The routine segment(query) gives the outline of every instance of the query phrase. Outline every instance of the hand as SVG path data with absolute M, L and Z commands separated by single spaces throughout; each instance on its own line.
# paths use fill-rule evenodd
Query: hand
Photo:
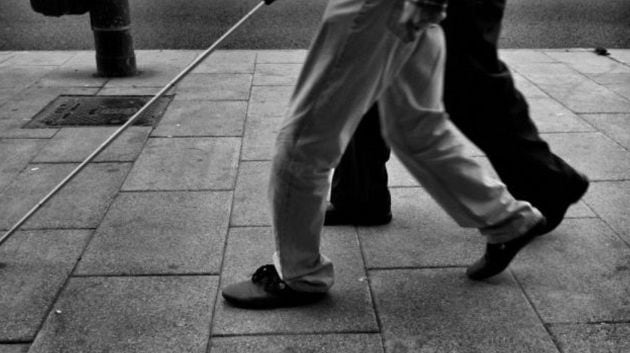
M 416 39 L 419 34 L 430 25 L 439 23 L 446 18 L 446 7 L 436 2 L 430 0 L 426 1 L 420 0 L 405 0 L 399 21 L 398 22 L 398 26 L 401 30 L 404 41 L 412 41 Z

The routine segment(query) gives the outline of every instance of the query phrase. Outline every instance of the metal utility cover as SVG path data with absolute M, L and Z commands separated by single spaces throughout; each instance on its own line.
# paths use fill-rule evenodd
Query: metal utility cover
M 58 97 L 26 124 L 23 128 L 53 128 L 73 126 L 109 126 L 122 125 L 153 97 L 149 96 L 79 96 L 63 95 Z M 152 126 L 161 118 L 172 97 L 162 97 L 140 116 L 133 125 Z

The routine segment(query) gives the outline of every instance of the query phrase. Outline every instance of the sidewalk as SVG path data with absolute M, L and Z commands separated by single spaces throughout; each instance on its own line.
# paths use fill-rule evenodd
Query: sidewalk
M 259 264 L 268 263 L 273 249 L 266 197 L 266 185 L 274 136 L 306 51 L 220 51 L 214 54 L 171 92 L 172 101 L 157 127 L 132 127 L 23 226 L 0 250 L 0 353 L 97 352 L 371 352 L 498 352 L 630 352 L 630 50 L 612 50 L 609 58 L 578 48 L 573 50 L 506 50 L 501 53 L 515 73 L 518 86 L 528 98 L 534 118 L 552 149 L 593 179 L 588 195 L 571 209 L 563 225 L 524 250 L 506 272 L 484 283 L 467 281 L 463 270 L 483 252 L 483 239 L 472 230 L 461 230 L 427 195 L 394 158 L 390 163 L 394 221 L 387 226 L 373 228 L 327 227 L 323 242 L 324 252 L 336 263 L 337 281 L 328 300 L 306 308 L 248 312 L 227 306 L 218 293 L 221 286 L 248 277 Z M 0 52 L 0 230 L 7 230 L 115 130 L 111 128 L 22 129 L 24 124 L 59 95 L 153 95 L 197 55 L 198 51 L 136 51 L 141 76 L 111 80 L 93 77 L 95 62 L 92 52 Z M 487 165 L 481 152 L 470 144 L 470 153 Z

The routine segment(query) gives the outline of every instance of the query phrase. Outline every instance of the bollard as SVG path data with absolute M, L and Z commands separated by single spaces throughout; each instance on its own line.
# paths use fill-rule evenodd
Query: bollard
M 91 24 L 95 40 L 97 71 L 98 75 L 104 77 L 121 77 L 132 76 L 137 73 L 136 62 L 130 30 L 130 17 L 129 4 L 128 0 L 93 0 L 91 5 L 90 14 Z

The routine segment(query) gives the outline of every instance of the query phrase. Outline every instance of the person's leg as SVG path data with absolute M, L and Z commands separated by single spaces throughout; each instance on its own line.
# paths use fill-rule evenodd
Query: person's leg
M 416 41 L 404 43 L 388 28 L 388 22 L 403 1 L 379 0 L 332 0 L 326 11 L 324 21 L 302 71 L 284 123 L 278 135 L 276 153 L 273 159 L 269 192 L 272 206 L 272 221 L 276 244 L 273 266 L 262 266 L 250 280 L 227 286 L 221 291 L 225 299 L 236 305 L 271 307 L 296 304 L 287 298 L 314 298 L 309 294 L 326 292 L 333 283 L 332 265 L 320 252 L 319 244 L 331 169 L 336 165 L 362 116 L 385 90 L 389 92 L 385 111 L 393 112 L 407 139 L 391 138 L 401 133 L 395 129 L 388 129 L 390 140 L 395 142 L 403 160 L 460 225 L 481 228 L 494 242 L 526 235 L 534 225 L 544 220 L 541 214 L 527 203 L 514 200 L 502 184 L 487 177 L 477 163 L 462 154 L 461 143 L 454 138 L 443 111 L 433 111 L 434 104 L 426 104 L 430 110 L 418 110 L 425 103 L 441 99 L 441 71 L 439 67 L 443 54 L 441 38 L 439 27 L 431 27 Z M 396 104 L 402 104 L 404 108 L 396 110 Z M 388 89 L 393 84 L 398 91 Z M 436 130 L 425 131 L 425 126 Z M 404 99 L 414 99 L 412 104 Z
M 389 72 L 394 72 L 413 52 L 418 41 L 403 43 L 387 26 L 389 20 L 400 15 L 393 10 L 402 8 L 403 0 L 331 0 L 325 12 L 323 21 L 303 67 L 276 142 L 276 151 L 272 163 L 269 191 L 273 230 L 276 242 L 274 265 L 262 266 L 250 280 L 230 285 L 222 290 L 224 298 L 234 304 L 248 307 L 294 305 L 294 298 L 315 298 L 308 293 L 325 293 L 333 283 L 333 266 L 320 252 L 320 236 L 322 231 L 325 201 L 328 193 L 330 171 L 338 162 L 363 114 L 367 112 L 387 83 Z
M 390 150 L 381 135 L 378 108 L 375 103 L 362 118 L 338 165 L 334 168 L 330 198 L 331 205 L 326 209 L 325 220 L 325 225 L 337 225 L 352 224 L 365 226 L 385 224 L 391 222 L 391 198 L 388 186 L 388 177 L 386 167 L 390 154 Z
M 455 129 L 444 112 L 441 99 L 443 83 L 444 55 L 443 37 L 441 29 L 436 26 L 426 30 L 422 44 L 380 97 L 379 104 L 384 137 L 396 155 L 410 172 L 453 219 L 461 226 L 478 228 L 487 236 L 490 243 L 503 243 L 521 237 L 545 218 L 527 202 L 515 200 L 500 181 L 494 179 L 474 160 L 464 154 L 463 142 L 456 136 Z
M 451 0 L 449 4 L 448 17 L 442 24 L 446 37 L 447 51 L 444 98 L 446 109 L 455 125 L 486 154 L 501 179 L 516 198 L 529 201 L 548 218 L 548 230 L 555 228 L 561 221 L 569 205 L 579 200 L 588 186 L 588 180 L 551 151 L 548 145 L 540 136 L 530 117 L 526 100 L 516 88 L 509 70 L 499 58 L 497 48 L 505 0 Z
M 448 51 L 445 78 L 445 105 L 453 123 L 486 154 L 504 183 L 516 198 L 529 201 L 548 218 L 547 232 L 553 230 L 561 221 L 568 207 L 579 200 L 588 187 L 588 180 L 551 151 L 548 145 L 540 136 L 535 125 L 530 118 L 527 103 L 522 95 L 516 88 L 509 70 L 499 58 L 497 46 L 505 2 L 501 0 L 478 1 L 470 0 L 450 0 L 447 19 L 441 24 L 445 32 Z M 375 178 L 371 184 L 371 189 L 366 188 L 364 184 L 354 183 L 350 176 L 384 168 L 384 162 L 369 164 L 357 164 L 350 161 L 369 158 L 369 154 L 361 148 L 379 137 L 372 131 L 360 133 L 363 143 L 355 146 L 346 163 L 342 164 L 343 173 L 335 174 L 339 187 L 332 189 L 331 200 L 338 197 L 347 201 L 343 196 L 346 189 L 354 193 L 369 194 L 372 189 L 381 190 L 387 186 Z

